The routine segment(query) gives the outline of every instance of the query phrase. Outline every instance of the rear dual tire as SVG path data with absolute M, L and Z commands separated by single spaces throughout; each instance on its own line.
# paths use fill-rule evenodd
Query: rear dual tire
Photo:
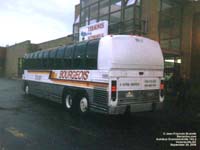
M 24 89 L 24 93 L 26 96 L 30 95 L 30 90 L 29 85 L 25 85 Z
M 89 110 L 89 102 L 87 96 L 82 95 L 78 96 L 74 96 L 76 95 L 71 93 L 72 92 L 68 92 L 64 95 L 63 104 L 63 105 L 66 111 L 67 111 L 74 114 L 83 115 L 87 114 Z
M 84 96 L 82 97 L 78 100 L 79 104 L 79 108 L 78 106 L 79 112 L 81 114 L 86 114 L 87 113 L 89 108 L 88 105 L 88 101 L 87 97 Z
M 64 95 L 63 104 L 63 105 L 66 111 L 71 112 L 72 112 L 74 103 L 74 99 L 72 94 L 69 92 L 68 92 Z

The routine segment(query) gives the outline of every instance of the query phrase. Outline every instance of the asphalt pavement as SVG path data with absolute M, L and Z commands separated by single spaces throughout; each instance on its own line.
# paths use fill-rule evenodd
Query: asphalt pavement
M 188 113 L 184 113 L 177 111 L 173 104 L 167 104 L 164 110 L 157 112 L 149 112 L 132 114 L 131 116 L 110 116 L 93 113 L 85 117 L 78 117 L 65 112 L 61 105 L 47 100 L 31 96 L 25 96 L 21 88 L 22 80 L 10 80 L 1 78 L 0 81 L 0 150 L 172 150 L 196 150 L 200 149 L 198 144 L 200 135 L 200 116 Z M 177 139 L 174 141 L 170 141 L 170 137 L 177 137 L 177 133 L 181 137 L 186 135 L 193 140 L 185 139 L 185 141 L 196 142 L 197 146 L 179 145 L 173 145 L 173 143 L 177 143 Z

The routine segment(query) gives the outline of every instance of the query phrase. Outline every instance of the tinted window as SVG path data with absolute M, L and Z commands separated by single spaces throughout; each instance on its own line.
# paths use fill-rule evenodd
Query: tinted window
M 42 65 L 44 69 L 50 69 L 47 67 L 49 67 L 48 63 L 49 63 L 48 59 L 49 55 L 49 51 L 45 51 L 44 50 L 43 55 L 42 59 L 43 57 L 42 61 Z
M 69 45 L 71 46 L 67 46 L 65 49 L 65 53 L 64 57 L 67 58 L 72 58 L 72 53 L 74 50 L 74 45 Z
M 99 40 L 91 40 L 93 41 L 89 41 L 88 44 L 86 54 L 86 59 L 85 64 L 86 62 L 87 69 L 97 69 L 97 58 L 98 52 Z
M 43 57 L 44 51 L 40 51 L 38 55 L 38 58 L 41 59 Z
M 65 48 L 64 63 L 64 68 L 68 69 L 72 69 L 72 56 L 74 49 L 74 45 L 70 45 Z
M 57 51 L 56 58 L 63 58 L 64 57 L 65 47 L 60 47 L 62 48 L 58 48 Z
M 39 57 L 40 51 L 36 52 L 35 53 L 35 57 L 33 58 L 38 59 Z
M 57 49 L 53 50 L 50 50 L 49 52 L 50 54 L 49 53 L 49 58 L 55 58 L 56 56 Z
M 32 59 L 34 54 L 35 53 L 30 53 L 30 59 Z
M 36 57 L 36 53 L 33 53 L 32 56 L 33 59 L 37 58 Z
M 64 57 L 65 47 L 61 47 L 57 49 L 56 52 L 56 57 L 54 61 L 55 70 L 56 69 L 63 69 L 64 65 L 63 66 L 64 62 L 63 57 Z
M 40 69 L 41 67 L 41 63 L 39 57 L 40 51 L 36 52 L 35 53 L 34 65 L 34 69 Z
M 50 51 L 44 51 L 43 56 L 43 58 L 46 58 L 47 60 L 49 52 Z
M 85 51 L 87 43 L 85 42 L 81 43 L 80 43 L 76 45 L 75 54 L 74 52 L 74 56 L 75 60 L 76 58 L 80 58 L 80 59 L 84 57 L 85 55 Z
M 84 63 L 85 58 L 85 54 L 86 50 L 87 42 L 83 42 L 78 44 L 77 44 L 74 52 L 73 63 L 73 67 L 76 69 L 85 69 L 85 61 Z
M 23 65 L 24 69 L 28 69 L 29 65 L 29 60 L 30 54 L 25 54 L 24 59 Z

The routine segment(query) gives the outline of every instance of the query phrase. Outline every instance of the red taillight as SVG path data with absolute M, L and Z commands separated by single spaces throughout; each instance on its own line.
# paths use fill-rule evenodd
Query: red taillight
M 161 83 L 160 86 L 160 90 L 164 90 L 164 83 Z
M 111 98 L 114 102 L 116 99 L 117 85 L 117 82 L 113 80 L 112 82 L 111 80 Z
M 160 96 L 163 97 L 164 95 L 164 80 L 161 80 L 160 87 Z
M 111 90 L 112 92 L 116 92 L 117 89 L 116 86 L 112 85 L 112 89 Z

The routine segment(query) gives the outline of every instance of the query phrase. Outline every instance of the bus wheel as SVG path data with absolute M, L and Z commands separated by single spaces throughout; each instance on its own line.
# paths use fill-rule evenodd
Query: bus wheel
M 24 89 L 25 95 L 29 95 L 30 94 L 29 90 L 29 86 L 27 85 L 26 84 Z
M 67 111 L 71 111 L 72 109 L 73 103 L 73 99 L 71 94 L 69 93 L 67 93 L 64 97 L 64 101 L 63 102 L 64 106 Z
M 80 114 L 86 114 L 88 112 L 89 106 L 89 105 L 87 97 L 84 96 L 80 98 L 79 105 L 79 110 Z

